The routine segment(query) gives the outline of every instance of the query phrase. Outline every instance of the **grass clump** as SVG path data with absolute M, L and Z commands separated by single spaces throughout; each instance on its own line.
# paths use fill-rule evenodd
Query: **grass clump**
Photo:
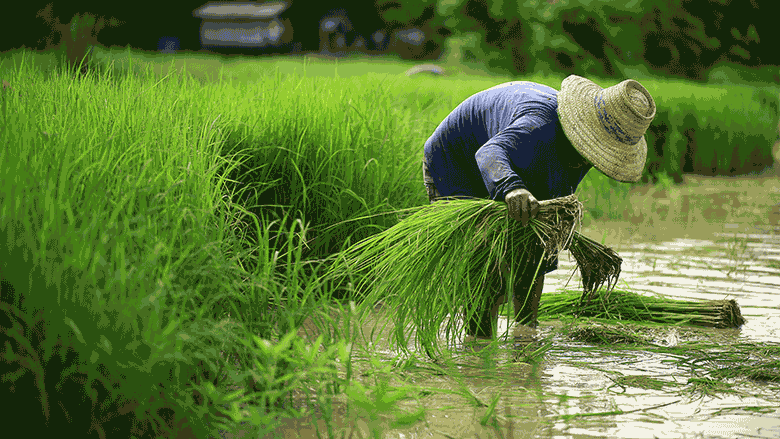
M 554 319 L 564 316 L 575 316 L 678 325 L 688 325 L 721 328 L 736 328 L 741 326 L 745 321 L 735 300 L 717 300 L 687 301 L 656 297 L 644 296 L 633 292 L 618 290 L 611 291 L 599 290 L 590 301 L 583 302 L 580 293 L 568 291 L 543 296 L 540 302 L 539 319 Z

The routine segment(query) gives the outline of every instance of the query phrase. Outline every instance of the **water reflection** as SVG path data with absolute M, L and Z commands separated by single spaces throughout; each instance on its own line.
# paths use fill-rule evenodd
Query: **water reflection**
M 694 398 L 688 393 L 681 393 L 679 388 L 691 385 L 688 380 L 701 378 L 680 364 L 675 355 L 644 352 L 640 350 L 622 350 L 613 354 L 606 348 L 589 351 L 586 356 L 567 349 L 567 340 L 560 340 L 546 359 L 541 381 L 545 391 L 577 399 L 565 403 L 548 398 L 545 403 L 558 405 L 552 411 L 560 415 L 616 412 L 612 415 L 575 418 L 553 425 L 550 437 L 682 438 L 687 437 L 780 437 L 780 415 L 777 398 L 777 386 L 769 387 L 744 380 L 728 380 L 722 393 Z M 715 233 L 712 240 L 679 238 L 658 242 L 610 243 L 624 259 L 620 283 L 634 290 L 681 299 L 735 299 L 748 322 L 739 329 L 708 329 L 704 330 L 668 328 L 666 340 L 661 336 L 656 342 L 673 348 L 680 340 L 705 340 L 725 347 L 738 342 L 777 343 L 780 314 L 777 295 L 780 284 L 780 236 L 773 233 L 732 233 Z M 545 293 L 565 286 L 575 261 L 562 257 L 560 272 L 548 276 Z M 616 387 L 617 377 L 629 384 Z M 624 380 L 628 377 L 642 377 L 639 381 Z M 641 382 L 648 379 L 652 386 L 646 386 Z

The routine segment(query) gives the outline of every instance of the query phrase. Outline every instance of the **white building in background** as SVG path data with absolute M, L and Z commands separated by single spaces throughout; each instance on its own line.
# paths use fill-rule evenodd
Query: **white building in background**
M 286 27 L 278 16 L 290 6 L 286 1 L 273 1 L 264 3 L 254 2 L 210 2 L 193 11 L 194 16 L 202 19 L 200 34 L 201 44 L 205 47 L 255 47 L 278 46 L 291 40 L 291 30 L 285 35 Z
M 211 1 L 194 10 L 192 15 L 202 20 L 199 33 L 202 46 L 206 48 L 229 47 L 246 48 L 280 47 L 291 43 L 293 38 L 293 26 L 289 19 L 278 17 L 292 5 L 288 0 L 273 0 L 268 2 L 252 1 Z M 346 11 L 342 8 L 323 17 L 319 23 L 319 50 L 321 54 L 343 54 L 356 51 L 362 51 L 373 54 L 380 54 L 391 50 L 402 54 L 413 55 L 423 52 L 427 34 L 422 30 L 414 27 L 395 31 L 379 29 L 369 36 L 355 35 L 354 28 Z M 163 37 L 158 42 L 158 49 L 163 53 L 175 53 L 179 48 L 178 37 Z M 291 45 L 291 52 L 300 51 L 301 42 Z

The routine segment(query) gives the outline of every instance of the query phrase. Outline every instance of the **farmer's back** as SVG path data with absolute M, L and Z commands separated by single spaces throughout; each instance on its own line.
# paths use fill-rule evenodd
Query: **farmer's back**
M 424 152 L 429 171 L 441 196 L 468 196 L 502 201 L 505 195 L 514 189 L 523 188 L 529 190 L 537 199 L 544 200 L 572 194 L 590 167 L 571 169 L 567 164 L 580 157 L 563 132 L 557 113 L 557 91 L 550 87 L 530 82 L 509 82 L 475 94 L 465 100 L 448 115 L 425 143 Z

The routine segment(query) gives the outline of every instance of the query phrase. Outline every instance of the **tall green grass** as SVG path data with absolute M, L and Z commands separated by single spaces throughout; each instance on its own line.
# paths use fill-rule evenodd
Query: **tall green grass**
M 4 337 L 3 374 L 38 403 L 17 406 L 33 410 L 22 414 L 32 422 L 31 431 L 42 425 L 87 432 L 92 418 L 102 419 L 92 431 L 102 436 L 115 427 L 139 437 L 173 432 L 186 427 L 201 437 L 246 420 L 261 432 L 271 429 L 280 416 L 298 413 L 282 402 L 292 390 L 316 384 L 322 396 L 335 389 L 337 358 L 346 361 L 348 336 L 321 340 L 312 345 L 296 335 L 304 318 L 320 315 L 319 322 L 330 318 L 316 300 L 319 283 L 300 271 L 303 224 L 284 215 L 275 223 L 249 215 L 233 201 L 244 193 L 226 188 L 226 175 L 242 160 L 219 151 L 236 124 L 231 105 L 175 74 L 159 79 L 112 76 L 108 69 L 99 78 L 73 79 L 62 71 L 46 79 L 22 63 L 10 79 L 16 90 L 2 97 L 0 144 L 0 256 L 3 285 Z M 286 239 L 269 249 L 271 229 L 287 231 Z M 227 375 L 236 358 L 244 365 L 243 375 Z M 251 392 L 229 392 L 227 385 L 245 383 Z M 240 413 L 238 404 L 249 403 L 265 410 Z M 107 416 L 129 406 L 134 418 Z M 220 329 L 226 314 L 239 324 Z M 86 387 L 97 392 L 76 404 Z M 64 356 L 68 348 L 79 355 L 66 361 Z M 285 277 L 279 276 L 279 266 L 286 266 Z M 34 338 L 35 327 L 44 331 Z

